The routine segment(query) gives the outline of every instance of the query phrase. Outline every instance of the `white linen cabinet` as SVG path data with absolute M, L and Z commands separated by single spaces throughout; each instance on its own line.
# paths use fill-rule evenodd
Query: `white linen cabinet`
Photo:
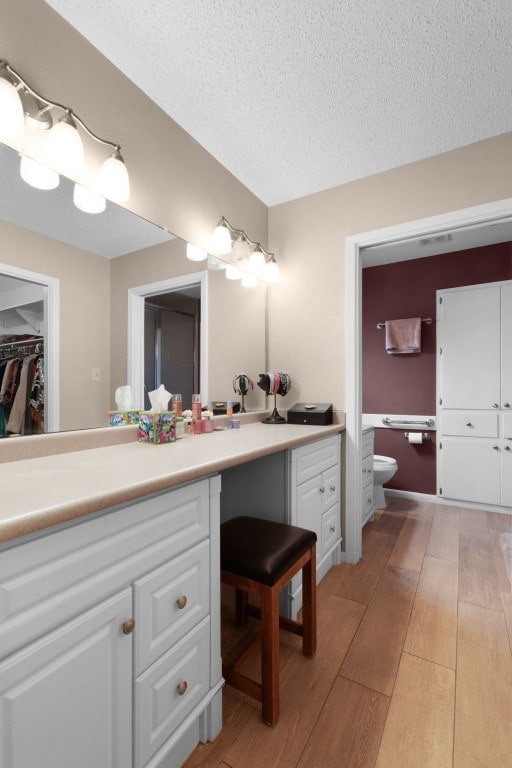
M 438 487 L 438 492 L 442 497 L 500 506 L 512 507 L 512 492 L 510 476 L 512 468 L 512 432 L 510 419 L 512 408 L 512 281 L 438 291 Z
M 219 569 L 219 509 L 220 477 L 212 477 L 115 508 L 2 549 L 0 557 L 0 768 L 92 768 L 179 768 L 198 741 L 212 739 L 221 728 L 221 687 Z

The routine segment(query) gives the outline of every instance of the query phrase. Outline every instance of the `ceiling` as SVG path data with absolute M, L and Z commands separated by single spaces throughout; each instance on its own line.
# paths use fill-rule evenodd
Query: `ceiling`
M 512 130 L 510 87 L 512 71 L 512 3 L 508 0 L 304 0 L 260 0 L 256 3 L 233 0 L 108 0 L 46 0 L 54 8 L 221 163 L 269 206 L 348 182 Z

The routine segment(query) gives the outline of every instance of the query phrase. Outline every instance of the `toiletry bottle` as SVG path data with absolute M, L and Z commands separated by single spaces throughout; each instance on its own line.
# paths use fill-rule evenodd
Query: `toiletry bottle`
M 180 394 L 174 394 L 172 398 L 172 410 L 175 411 L 177 417 L 181 417 L 182 415 L 182 395 Z
M 202 418 L 202 414 L 201 395 L 199 394 L 192 394 L 192 416 L 193 420 L 199 420 Z
M 232 416 L 233 412 L 233 403 L 232 401 L 228 401 L 226 407 L 226 415 L 228 416 Z

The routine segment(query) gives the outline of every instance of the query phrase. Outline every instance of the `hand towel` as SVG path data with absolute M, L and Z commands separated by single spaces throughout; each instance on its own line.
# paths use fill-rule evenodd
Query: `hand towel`
M 385 326 L 386 336 L 385 341 L 387 354 L 409 354 L 421 352 L 421 318 L 409 318 L 396 320 L 386 321 Z

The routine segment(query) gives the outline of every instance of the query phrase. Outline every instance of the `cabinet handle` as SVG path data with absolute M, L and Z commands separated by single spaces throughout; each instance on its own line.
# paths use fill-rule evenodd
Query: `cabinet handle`
M 510 451 L 511 450 L 510 446 L 506 445 L 505 448 L 506 451 Z
M 322 492 L 322 495 L 325 491 L 325 487 L 321 486 L 319 490 L 321 494 Z
M 505 408 L 510 408 L 510 404 L 509 402 L 505 402 L 504 405 Z
M 499 404 L 498 403 L 494 403 L 493 406 L 493 408 L 499 408 Z
M 466 425 L 467 427 L 471 427 L 473 426 L 471 422 L 467 422 Z
M 330 532 L 333 533 L 335 533 L 336 528 L 334 527 L 336 526 L 331 526 L 330 528 Z
M 184 609 L 187 604 L 187 598 L 185 595 L 181 595 L 176 601 L 177 605 L 179 609 Z
M 179 695 L 179 696 L 183 696 L 187 690 L 188 686 L 187 681 L 181 681 L 177 686 L 177 691 Z
M 135 625 L 135 620 L 132 618 L 123 623 L 122 628 L 123 633 L 126 635 L 130 634 L 133 632 Z
M 337 486 L 333 485 L 330 488 L 330 490 L 333 494 L 336 490 L 336 487 Z
M 499 451 L 499 446 L 497 445 L 493 445 L 493 450 Z

